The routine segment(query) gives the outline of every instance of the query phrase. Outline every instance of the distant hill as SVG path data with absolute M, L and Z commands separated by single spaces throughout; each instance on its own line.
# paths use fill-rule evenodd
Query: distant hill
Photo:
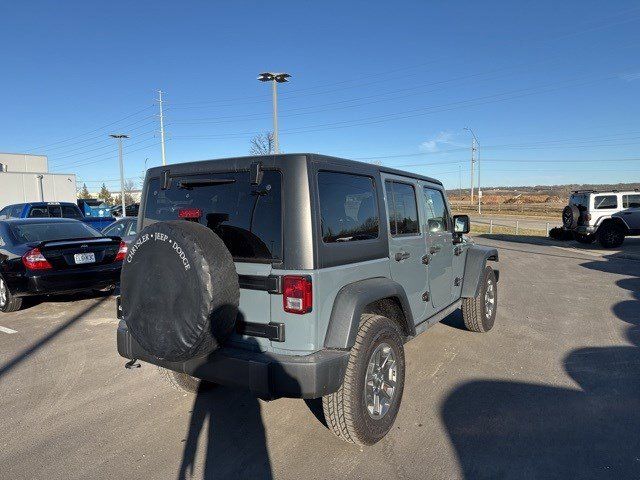
M 504 187 L 483 187 L 483 198 L 485 202 L 490 203 L 498 202 L 499 203 L 527 203 L 531 202 L 538 203 L 566 203 L 569 195 L 576 190 L 617 190 L 619 191 L 636 189 L 640 191 L 640 182 L 633 183 L 601 184 L 579 184 L 557 185 L 522 186 Z M 469 189 L 462 189 L 462 197 L 460 197 L 458 189 L 449 189 L 447 192 L 449 197 L 453 200 L 460 201 L 464 201 L 469 198 Z

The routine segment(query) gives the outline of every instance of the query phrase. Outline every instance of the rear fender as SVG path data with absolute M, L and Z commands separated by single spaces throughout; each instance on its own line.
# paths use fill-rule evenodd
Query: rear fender
M 335 299 L 324 343 L 325 348 L 336 349 L 349 349 L 354 345 L 359 326 L 360 318 L 366 307 L 372 303 L 383 299 L 390 298 L 398 301 L 404 314 L 404 322 L 403 329 L 407 335 L 415 335 L 415 326 L 406 294 L 402 286 L 391 279 L 380 277 L 355 282 L 342 287 Z
M 496 248 L 477 245 L 472 245 L 467 252 L 461 297 L 466 298 L 474 298 L 479 294 L 482 277 L 488 261 L 498 261 L 498 252 Z M 496 277 L 498 277 L 498 273 L 496 270 Z

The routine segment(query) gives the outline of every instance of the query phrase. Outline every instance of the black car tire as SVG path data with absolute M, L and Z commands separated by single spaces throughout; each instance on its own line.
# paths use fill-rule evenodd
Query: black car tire
M 360 326 L 354 345 L 351 349 L 348 364 L 343 383 L 337 392 L 324 396 L 322 401 L 324 414 L 329 428 L 337 437 L 346 442 L 361 445 L 372 445 L 382 439 L 389 431 L 393 425 L 401 403 L 405 378 L 405 361 L 403 345 L 403 337 L 398 324 L 383 316 L 375 314 L 364 314 L 361 318 Z M 386 412 L 378 420 L 370 414 L 366 403 L 365 384 L 372 355 L 379 347 L 385 345 L 390 348 L 395 358 L 395 386 Z
M 598 243 L 604 248 L 615 248 L 620 246 L 624 243 L 625 235 L 624 229 L 620 226 L 613 223 L 606 223 L 598 229 L 597 235 Z
M 202 380 L 182 372 L 177 372 L 158 366 L 158 370 L 162 378 L 174 389 L 187 393 L 194 394 L 200 391 L 207 390 L 212 388 L 217 384 Z
M 233 331 L 238 314 L 239 294 L 238 276 L 230 253 L 221 239 L 210 229 L 197 223 L 183 220 L 154 223 L 142 230 L 130 247 L 123 264 L 120 287 L 124 319 L 133 337 L 145 351 L 158 358 L 173 361 L 183 361 L 207 355 L 219 348 Z
M 590 244 L 594 242 L 596 237 L 592 234 L 587 235 L 583 234 L 576 233 L 574 232 L 573 236 L 574 240 L 580 243 L 585 244 Z
M 497 281 L 495 273 L 491 267 L 487 266 L 484 271 L 480 290 L 478 294 L 475 298 L 462 298 L 462 311 L 464 323 L 467 329 L 473 332 L 484 333 L 492 329 L 494 325 L 497 311 L 498 301 L 498 296 Z M 493 308 L 489 312 L 487 308 L 488 289 L 492 290 Z
M 13 312 L 17 311 L 21 309 L 23 300 L 21 297 L 17 297 L 12 294 L 3 278 L 0 275 L 0 289 L 4 291 L 4 302 L 0 297 L 0 312 L 7 313 Z

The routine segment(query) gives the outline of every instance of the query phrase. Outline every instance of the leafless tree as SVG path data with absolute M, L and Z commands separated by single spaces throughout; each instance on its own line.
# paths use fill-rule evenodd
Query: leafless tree
M 266 132 L 261 134 L 258 134 L 251 138 L 250 143 L 250 149 L 249 151 L 251 155 L 268 155 L 274 153 L 274 137 L 273 132 Z

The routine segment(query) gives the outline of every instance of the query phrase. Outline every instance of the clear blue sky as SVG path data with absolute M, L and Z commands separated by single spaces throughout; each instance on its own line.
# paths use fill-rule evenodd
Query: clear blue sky
M 331 1 L 225 2 L 112 1 L 105 4 L 84 1 L 8 2 L 1 7 L 0 151 L 48 154 L 53 171 L 74 172 L 94 191 L 103 179 L 111 189 L 118 186 L 116 146 L 106 135 L 123 132 L 131 136 L 125 151 L 126 177 L 139 179 L 144 167 L 160 164 L 156 91 L 166 91 L 167 161 L 176 162 L 247 154 L 252 133 L 271 130 L 271 99 L 269 86 L 258 82 L 255 75 L 264 70 L 289 72 L 294 78 L 280 90 L 281 149 L 286 152 L 318 152 L 352 158 L 384 157 L 375 161 L 440 177 L 450 189 L 458 186 L 460 165 L 468 187 L 470 135 L 462 127 L 473 127 L 481 143 L 482 185 L 525 185 L 640 180 L 640 6 L 634 1 L 498 2 L 335 2 Z

